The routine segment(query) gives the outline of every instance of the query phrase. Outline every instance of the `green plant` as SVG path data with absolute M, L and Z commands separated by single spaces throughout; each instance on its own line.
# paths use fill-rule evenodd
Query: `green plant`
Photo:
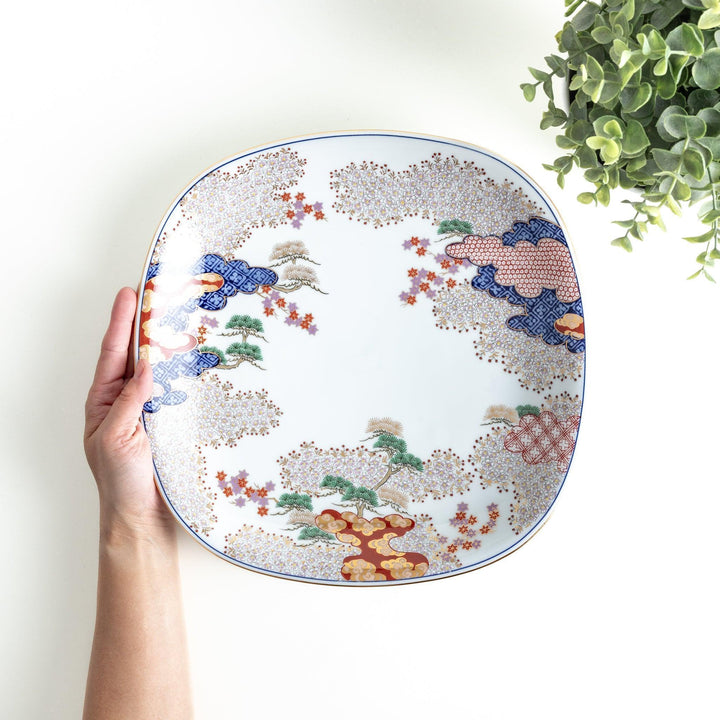
M 529 68 L 535 82 L 520 85 L 526 99 L 532 102 L 540 85 L 549 102 L 540 124 L 541 128 L 563 127 L 555 142 L 566 153 L 544 167 L 557 173 L 558 184 L 564 188 L 565 175 L 576 165 L 595 189 L 578 195 L 580 203 L 608 205 L 612 189 L 638 189 L 638 197 L 624 200 L 635 213 L 628 219 L 615 221 L 625 232 L 611 242 L 630 252 L 633 240 L 643 240 L 650 225 L 664 229 L 663 214 L 666 208 L 680 216 L 684 205 L 697 205 L 697 214 L 708 230 L 684 240 L 705 246 L 697 257 L 700 268 L 689 277 L 703 276 L 714 281 L 709 270 L 720 257 L 720 30 L 720 0 L 603 0 L 600 4 L 583 0 L 565 0 L 567 20 L 556 37 L 559 53 L 546 56 L 547 70 Z M 553 75 L 569 82 L 569 103 L 567 112 L 555 104 Z

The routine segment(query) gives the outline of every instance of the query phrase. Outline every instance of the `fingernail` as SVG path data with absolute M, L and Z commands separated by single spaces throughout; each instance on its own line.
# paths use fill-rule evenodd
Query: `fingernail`
M 146 369 L 147 361 L 144 359 L 139 359 L 137 363 L 135 368 L 134 377 L 138 379 L 143 375 Z

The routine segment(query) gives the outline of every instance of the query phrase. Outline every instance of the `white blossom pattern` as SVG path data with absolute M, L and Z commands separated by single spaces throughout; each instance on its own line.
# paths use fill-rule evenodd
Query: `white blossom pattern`
M 407 217 L 418 216 L 436 222 L 459 217 L 471 223 L 475 234 L 496 234 L 500 229 L 511 228 L 514 222 L 527 222 L 531 216 L 539 214 L 542 209 L 509 180 L 498 182 L 488 177 L 486 171 L 471 161 L 459 161 L 456 157 L 434 152 L 431 158 L 398 173 L 387 166 L 367 161 L 350 164 L 331 173 L 331 187 L 338 197 L 332 207 L 355 220 L 378 227 L 399 222 Z
M 287 213 L 287 202 L 282 196 L 282 192 L 296 185 L 303 174 L 307 160 L 287 147 L 274 152 L 263 152 L 225 168 L 221 167 L 205 176 L 181 199 L 179 204 L 180 216 L 173 227 L 166 229 L 155 245 L 152 263 L 161 262 L 168 241 L 181 226 L 190 229 L 202 242 L 202 246 L 195 245 L 198 254 L 215 253 L 231 259 L 256 229 L 262 227 L 274 227 L 290 222 Z

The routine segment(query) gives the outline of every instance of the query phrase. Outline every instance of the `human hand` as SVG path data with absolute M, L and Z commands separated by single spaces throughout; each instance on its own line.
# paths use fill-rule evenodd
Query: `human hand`
M 109 326 L 103 339 L 94 379 L 86 401 L 84 444 L 87 459 L 97 483 L 100 500 L 101 527 L 110 523 L 128 533 L 166 533 L 172 526 L 172 519 L 154 484 L 152 459 L 148 438 L 139 420 L 143 403 L 151 396 L 153 384 L 152 370 L 147 360 L 139 360 L 133 376 L 130 372 L 131 357 L 129 348 L 137 299 L 135 292 L 127 286 L 118 292 L 112 310 Z

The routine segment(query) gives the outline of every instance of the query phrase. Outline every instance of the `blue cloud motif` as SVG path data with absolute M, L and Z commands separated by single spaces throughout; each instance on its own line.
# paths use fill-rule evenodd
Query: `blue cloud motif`
M 251 266 L 243 260 L 226 260 L 217 254 L 207 254 L 200 257 L 186 272 L 191 276 L 207 273 L 219 274 L 225 282 L 218 290 L 205 293 L 199 297 L 188 299 L 185 303 L 170 308 L 165 316 L 160 319 L 160 325 L 167 325 L 177 332 L 183 332 L 188 326 L 189 315 L 199 309 L 214 311 L 224 308 L 228 298 L 240 293 L 252 294 L 262 285 L 276 285 L 279 276 L 269 268 Z M 219 363 L 219 357 L 213 353 L 201 352 L 195 348 L 190 351 L 172 356 L 169 360 L 163 360 L 153 366 L 154 381 L 163 388 L 163 394 L 155 396 L 142 407 L 144 411 L 150 413 L 156 412 L 164 405 L 177 405 L 188 399 L 185 392 L 172 389 L 172 381 L 182 377 L 196 377 Z M 163 272 L 164 263 L 149 265 L 145 283 Z
M 526 313 L 513 316 L 508 319 L 507 324 L 511 329 L 522 331 L 533 337 L 540 337 L 551 346 L 565 344 L 569 352 L 578 353 L 585 351 L 585 340 L 572 338 L 558 332 L 554 326 L 554 321 L 568 312 L 583 316 L 583 311 L 581 297 L 570 303 L 559 301 L 555 290 L 544 288 L 538 297 L 532 298 L 525 297 L 518 293 L 514 286 L 501 285 L 495 281 L 496 267 L 492 264 L 481 266 L 471 283 L 474 288 L 486 292 L 493 297 L 505 299 L 512 304 L 523 306 Z M 514 246 L 520 239 L 537 245 L 541 238 L 552 238 L 567 246 L 567 242 L 561 228 L 557 225 L 542 218 L 532 217 L 528 223 L 519 222 L 513 224 L 513 230 L 503 234 L 502 241 L 504 245 Z
M 196 377 L 206 370 L 217 365 L 220 357 L 213 353 L 200 352 L 197 347 L 187 352 L 172 356 L 169 360 L 160 362 L 153 366 L 153 380 L 162 387 L 164 393 L 153 397 L 143 405 L 143 411 L 150 413 L 157 412 L 164 405 L 179 405 L 187 399 L 187 394 L 179 390 L 173 390 L 171 381 L 183 376 L 188 377 Z

